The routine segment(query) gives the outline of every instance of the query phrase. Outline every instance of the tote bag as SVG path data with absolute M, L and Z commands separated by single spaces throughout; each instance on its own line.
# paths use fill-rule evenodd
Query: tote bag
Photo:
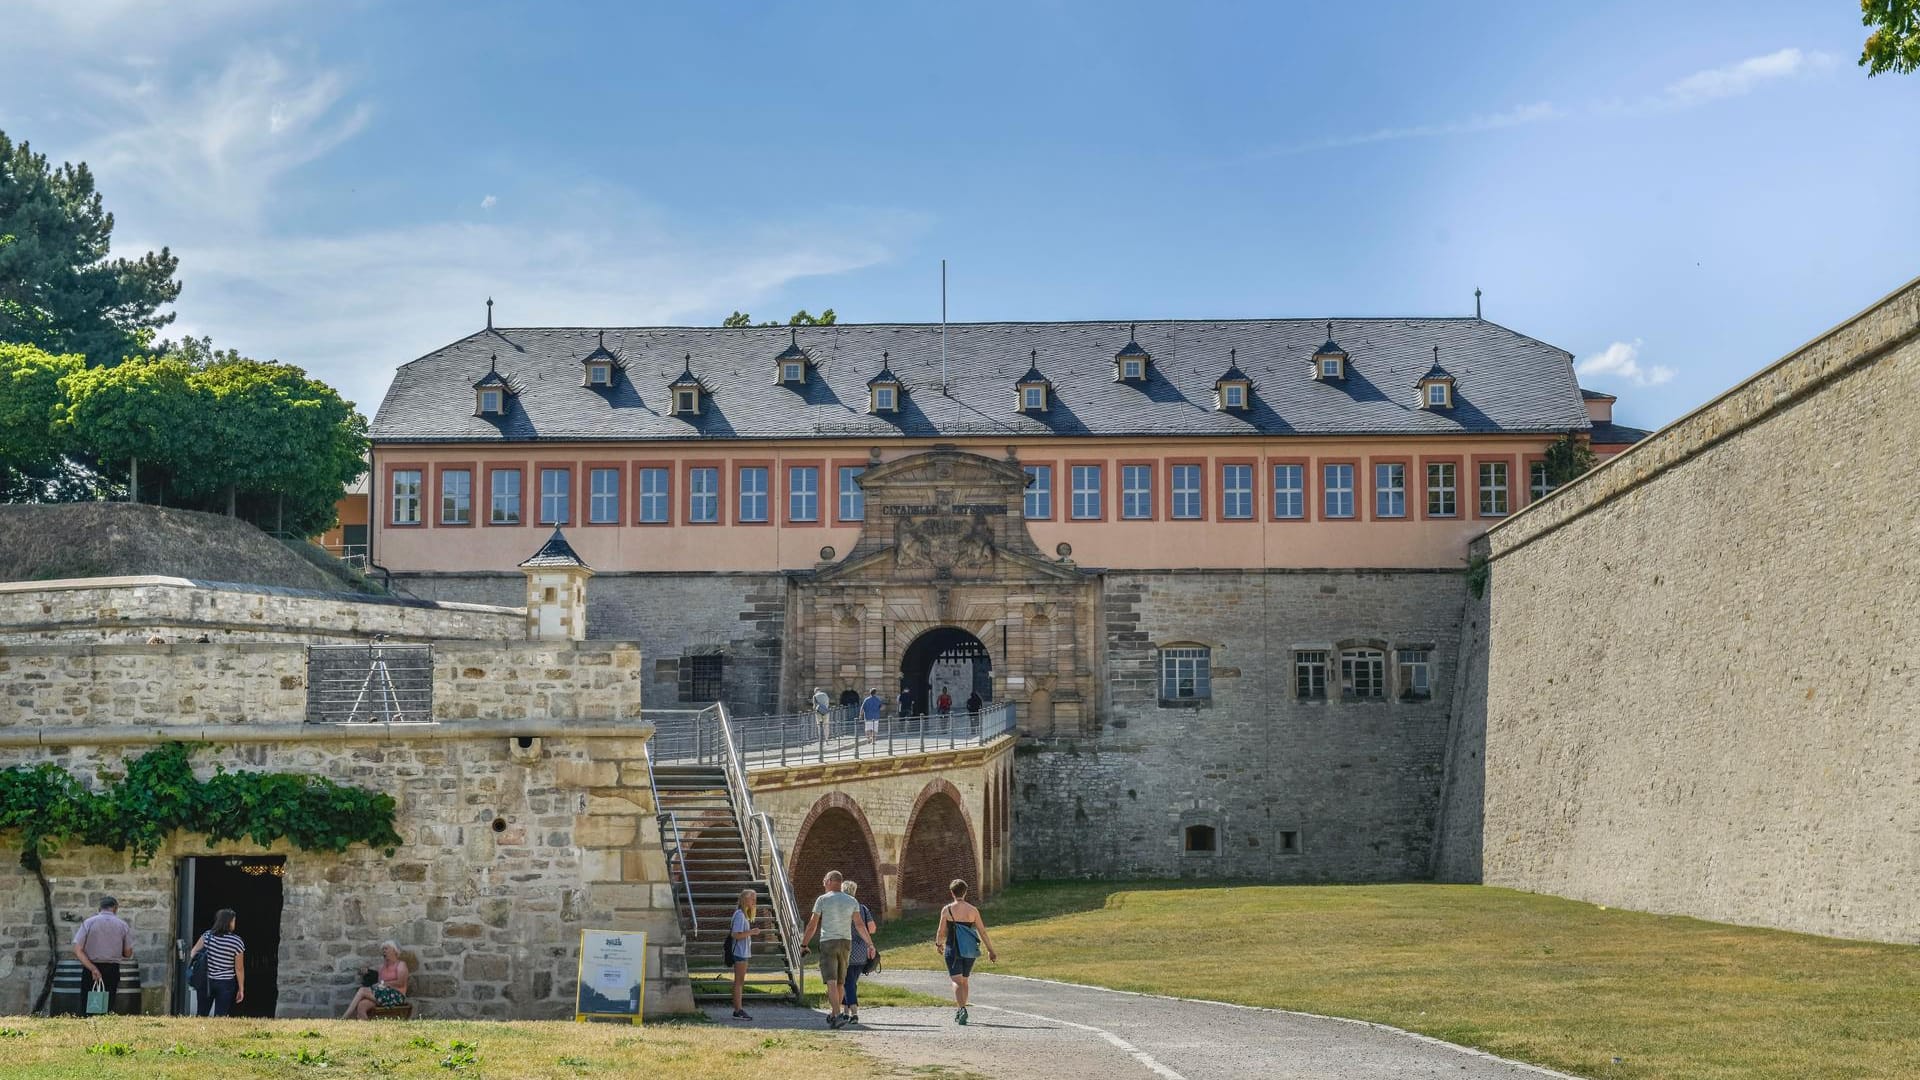
M 87 994 L 85 1009 L 87 1015 L 102 1015 L 108 1013 L 110 1009 L 110 999 L 102 981 L 96 980 L 92 988 Z

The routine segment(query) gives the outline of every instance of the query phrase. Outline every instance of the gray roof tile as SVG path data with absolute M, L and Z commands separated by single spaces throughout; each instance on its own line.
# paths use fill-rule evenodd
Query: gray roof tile
M 1504 431 L 1555 432 L 1590 428 L 1568 353 L 1495 324 L 1474 318 L 1342 319 L 1348 377 L 1325 383 L 1308 377 L 1324 322 L 1294 319 L 1196 320 L 1147 323 L 1101 322 L 951 324 L 947 334 L 946 388 L 943 392 L 939 324 L 851 324 L 803 328 L 814 374 L 802 388 L 779 385 L 775 359 L 787 345 L 776 328 L 496 328 L 475 333 L 399 368 L 371 427 L 376 441 L 476 442 L 566 440 L 783 439 L 838 436 L 1207 435 L 1446 434 Z M 1455 380 L 1455 408 L 1443 412 L 1421 410 L 1405 389 L 1432 363 L 1434 346 L 1445 348 Z M 516 390 L 505 417 L 474 417 L 470 390 L 494 354 Z M 1234 352 L 1261 394 L 1250 411 L 1223 413 L 1213 408 L 1214 383 Z M 881 369 L 883 352 L 909 393 L 898 415 L 868 416 L 866 382 Z M 626 369 L 617 386 L 596 392 L 580 385 L 579 365 L 602 335 Z M 1054 388 L 1048 412 L 1016 413 L 1013 386 L 1027 366 L 1030 361 Z M 1155 356 L 1145 383 L 1113 382 L 1110 359 L 1131 338 Z M 671 416 L 667 389 L 683 367 L 710 393 L 698 415 Z

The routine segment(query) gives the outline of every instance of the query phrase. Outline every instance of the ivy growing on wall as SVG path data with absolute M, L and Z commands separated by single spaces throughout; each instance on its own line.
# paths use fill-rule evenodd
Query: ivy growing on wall
M 358 842 L 391 852 L 402 841 L 393 826 L 395 802 L 388 794 L 341 785 L 321 777 L 292 773 L 227 772 L 223 765 L 203 781 L 191 772 L 191 747 L 169 742 L 127 762 L 124 774 L 103 773 L 104 789 L 95 793 L 59 765 L 14 766 L 0 771 L 0 830 L 21 833 L 21 865 L 36 870 L 42 858 L 64 845 L 75 844 L 133 852 L 135 864 L 146 864 L 174 830 L 204 834 L 209 843 L 246 839 L 264 847 L 284 838 L 301 851 L 339 852 Z

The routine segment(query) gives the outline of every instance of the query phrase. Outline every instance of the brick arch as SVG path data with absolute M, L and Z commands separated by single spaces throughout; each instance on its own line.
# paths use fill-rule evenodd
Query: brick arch
M 822 796 L 809 811 L 798 830 L 789 866 L 791 887 L 802 911 L 810 909 L 811 899 L 819 893 L 820 883 L 828 871 L 837 870 L 859 885 L 858 897 L 877 912 L 886 904 L 878 854 L 879 848 L 865 813 L 851 796 L 837 791 Z
M 955 878 L 965 879 L 976 895 L 984 891 L 971 822 L 962 793 L 947 780 L 935 778 L 921 792 L 910 815 L 901 857 L 898 900 L 902 910 L 909 907 L 936 908 L 947 902 L 949 882 Z

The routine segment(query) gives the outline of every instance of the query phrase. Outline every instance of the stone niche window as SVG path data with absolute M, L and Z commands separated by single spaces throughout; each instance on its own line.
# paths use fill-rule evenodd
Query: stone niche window
M 1189 856 L 1212 856 L 1217 854 L 1219 849 L 1219 839 L 1216 827 L 1210 824 L 1190 824 L 1183 828 L 1183 854 Z
M 1398 698 L 1402 701 L 1423 701 L 1432 699 L 1432 653 L 1431 646 L 1398 647 L 1395 652 Z
M 719 653 L 685 655 L 681 658 L 678 674 L 679 700 L 684 703 L 711 704 L 723 698 L 724 655 Z
M 1301 832 L 1296 828 L 1291 829 L 1283 829 L 1278 831 L 1279 853 L 1284 856 L 1291 855 L 1297 855 L 1301 853 Z
M 1350 647 L 1341 650 L 1340 657 L 1341 698 L 1345 701 L 1361 702 L 1386 700 L 1386 667 L 1384 650 L 1372 647 Z
M 1211 700 L 1211 667 L 1210 648 L 1193 644 L 1164 646 L 1160 651 L 1160 685 L 1159 702 L 1162 707 L 1200 707 Z

